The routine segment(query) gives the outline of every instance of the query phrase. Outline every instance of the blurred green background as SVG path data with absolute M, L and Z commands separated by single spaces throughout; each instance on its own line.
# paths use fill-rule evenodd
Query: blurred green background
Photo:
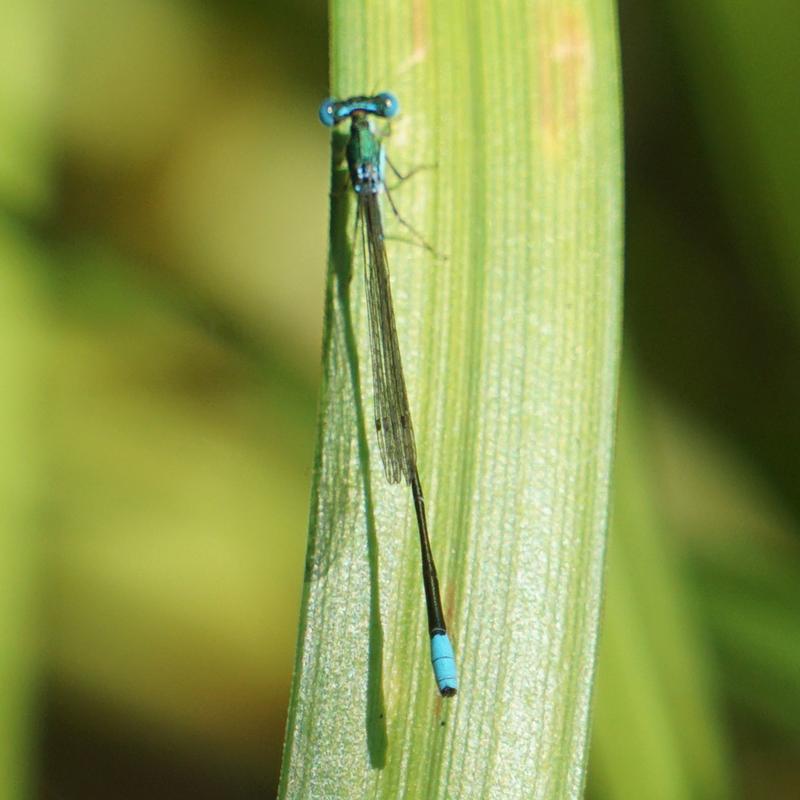
M 320 0 L 287 2 L 155 0 L 5 0 L 0 39 L 0 423 L 4 435 L 0 472 L 0 796 L 10 798 L 250 798 L 272 796 L 277 782 L 299 607 L 314 439 L 326 256 L 329 133 L 316 122 L 316 106 L 327 91 L 326 8 Z M 779 0 L 623 2 L 620 7 L 626 128 L 627 238 L 625 349 L 618 474 L 608 573 L 608 633 L 602 645 L 588 794 L 597 798 L 643 797 L 635 787 L 652 780 L 652 797 L 800 797 L 800 468 L 800 226 L 798 4 Z M 648 774 L 643 741 L 663 772 Z

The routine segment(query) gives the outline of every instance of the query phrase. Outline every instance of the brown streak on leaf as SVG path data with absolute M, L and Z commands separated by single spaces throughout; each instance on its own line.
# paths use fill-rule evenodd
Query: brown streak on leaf
M 545 150 L 552 155 L 561 155 L 565 136 L 578 122 L 591 84 L 592 56 L 590 33 L 585 11 L 580 7 L 574 6 L 570 8 L 548 9 L 543 13 L 541 24 L 551 35 L 545 38 L 540 51 L 539 75 L 540 115 Z

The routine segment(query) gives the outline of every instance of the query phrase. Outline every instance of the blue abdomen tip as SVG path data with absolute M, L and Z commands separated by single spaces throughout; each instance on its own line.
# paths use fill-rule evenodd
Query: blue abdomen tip
M 431 638 L 431 659 L 435 677 L 440 693 L 446 697 L 456 694 L 458 683 L 454 652 L 450 640 L 446 633 L 435 633 Z

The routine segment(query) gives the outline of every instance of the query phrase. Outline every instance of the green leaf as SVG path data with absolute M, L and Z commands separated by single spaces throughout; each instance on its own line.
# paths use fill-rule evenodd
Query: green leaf
M 797 541 L 763 542 L 756 537 L 729 536 L 711 538 L 696 547 L 694 566 L 698 606 L 707 619 L 714 643 L 725 666 L 725 690 L 738 706 L 761 722 L 777 727 L 796 739 L 800 733 L 800 682 L 797 666 L 800 661 L 800 574 Z
M 4 5 L 0 39 L 0 422 L 3 433 L 0 455 L 0 686 L 4 687 L 0 699 L 0 797 L 17 800 L 31 795 L 33 776 L 31 753 L 34 736 L 33 717 L 38 670 L 36 595 L 40 553 L 36 525 L 36 506 L 42 495 L 43 452 L 41 393 L 44 315 L 39 279 L 40 256 L 12 217 L 41 214 L 49 199 L 50 175 L 48 124 L 52 110 L 52 16 L 49 4 L 25 0 L 14 0 Z
M 385 147 L 400 172 L 431 164 L 392 192 L 402 215 L 432 243 L 440 257 L 401 241 L 388 241 L 397 322 L 440 581 L 460 672 L 460 694 L 446 701 L 438 697 L 430 667 L 416 534 L 409 490 L 385 483 L 374 428 L 363 280 L 359 269 L 350 276 L 351 198 L 341 188 L 339 149 L 344 130 L 334 140 L 331 246 L 324 339 L 323 380 L 303 609 L 280 792 L 282 798 L 425 797 L 579 797 L 583 784 L 602 579 L 619 346 L 621 267 L 621 138 L 614 6 L 604 0 L 539 4 L 369 3 L 342 0 L 332 4 L 332 95 L 339 97 L 380 90 L 394 91 L 402 105 Z M 397 223 L 387 232 L 404 237 Z
M 795 151 L 800 115 L 800 104 L 796 103 L 797 32 L 800 21 L 800 4 L 789 2 L 764 3 L 757 0 L 741 0 L 735 3 L 713 0 L 700 4 L 685 0 L 672 0 L 667 12 L 677 35 L 676 40 L 687 85 L 705 141 L 705 146 L 721 199 L 731 217 L 730 225 L 736 232 L 737 252 L 746 254 L 752 269 L 750 280 L 766 292 L 773 286 L 779 289 L 781 307 L 792 304 L 795 321 L 800 302 L 800 279 L 797 264 L 800 253 L 800 230 L 796 223 L 800 202 L 800 159 L 785 156 Z
M 607 571 L 608 581 L 595 701 L 590 775 L 593 797 L 621 800 L 669 800 L 730 797 L 724 740 L 715 706 L 707 654 L 691 600 L 688 579 L 674 549 L 674 539 L 664 535 L 669 528 L 656 505 L 654 443 L 648 414 L 630 360 L 626 357 L 615 465 L 614 501 Z
M 48 203 L 50 194 L 50 147 L 51 121 L 54 104 L 53 60 L 54 17 L 49 3 L 38 0 L 12 0 L 4 4 L 4 20 L 0 30 L 0 200 L 5 208 L 21 214 L 40 214 Z
M 4 688 L 0 700 L 0 796 L 13 800 L 29 796 L 31 772 L 30 748 L 33 737 L 32 715 L 38 667 L 35 594 L 38 559 L 40 555 L 35 527 L 35 505 L 40 496 L 43 441 L 37 433 L 41 426 L 40 390 L 42 351 L 40 328 L 43 312 L 36 279 L 36 255 L 20 233 L 0 216 L 0 379 L 3 389 L 0 393 L 0 424 L 4 432 L 0 474 L 0 683 Z

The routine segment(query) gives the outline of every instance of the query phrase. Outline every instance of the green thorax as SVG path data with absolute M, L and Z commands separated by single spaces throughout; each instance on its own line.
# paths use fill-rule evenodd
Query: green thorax
M 350 135 L 347 145 L 346 152 L 351 181 L 356 194 L 374 194 L 379 192 L 383 185 L 383 150 L 379 140 L 372 129 L 367 115 L 362 112 L 357 112 L 352 115 Z

